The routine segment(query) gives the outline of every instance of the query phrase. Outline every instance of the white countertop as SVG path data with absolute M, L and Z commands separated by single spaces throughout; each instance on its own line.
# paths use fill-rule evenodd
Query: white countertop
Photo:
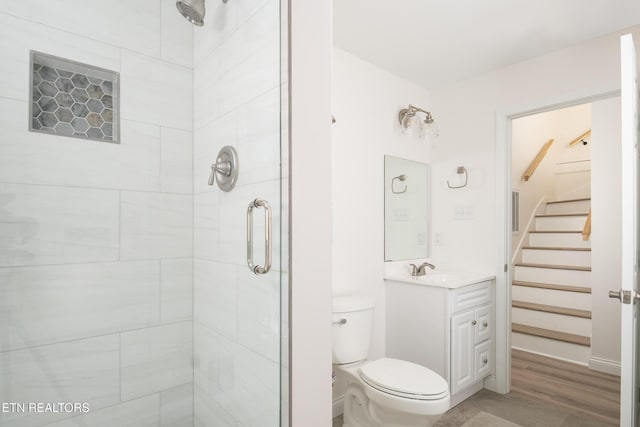
M 384 275 L 385 280 L 397 281 L 419 285 L 436 287 L 454 289 L 494 279 L 495 275 L 484 273 L 461 271 L 455 271 L 449 270 L 445 271 L 435 270 L 428 270 L 424 276 L 411 276 L 408 271 L 404 272 L 394 271 Z

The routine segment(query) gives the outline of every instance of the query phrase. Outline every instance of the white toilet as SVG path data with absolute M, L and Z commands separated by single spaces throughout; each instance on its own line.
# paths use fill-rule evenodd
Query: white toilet
M 385 358 L 373 361 L 366 360 L 371 340 L 375 300 L 362 296 L 344 296 L 333 298 L 333 362 L 335 370 L 345 376 L 348 384 L 344 399 L 344 427 L 427 427 L 432 425 L 449 409 L 450 401 L 449 386 L 444 378 L 427 368 L 407 361 Z

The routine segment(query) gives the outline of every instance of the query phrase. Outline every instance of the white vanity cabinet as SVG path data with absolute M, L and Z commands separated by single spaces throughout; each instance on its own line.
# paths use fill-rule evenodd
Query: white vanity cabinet
M 426 366 L 444 377 L 449 383 L 453 406 L 483 388 L 483 380 L 491 374 L 495 365 L 493 358 L 493 280 L 487 280 L 454 288 L 388 280 L 386 288 L 386 349 L 387 357 L 403 359 Z

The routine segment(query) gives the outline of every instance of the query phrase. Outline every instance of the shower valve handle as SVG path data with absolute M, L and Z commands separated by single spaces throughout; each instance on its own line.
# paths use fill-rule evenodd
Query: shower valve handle
M 231 175 L 231 163 L 228 161 L 220 161 L 222 162 L 215 163 L 211 165 L 211 172 L 208 183 L 209 185 L 213 185 L 215 181 L 215 177 L 216 173 L 218 173 L 228 177 Z

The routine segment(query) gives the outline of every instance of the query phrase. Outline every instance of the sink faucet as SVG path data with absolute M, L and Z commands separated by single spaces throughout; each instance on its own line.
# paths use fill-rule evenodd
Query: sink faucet
M 435 265 L 432 264 L 428 262 L 424 262 L 419 266 L 414 265 L 416 264 L 410 264 L 411 270 L 411 275 L 414 276 L 421 276 L 426 274 L 425 267 L 429 267 L 431 269 L 435 269 Z

